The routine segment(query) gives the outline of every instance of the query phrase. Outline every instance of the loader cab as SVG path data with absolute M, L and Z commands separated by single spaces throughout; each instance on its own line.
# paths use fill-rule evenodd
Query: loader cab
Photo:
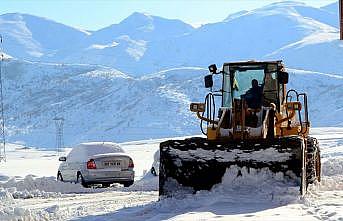
M 273 137 L 281 133 L 274 131 L 274 127 L 269 127 L 266 125 L 274 125 L 276 116 L 278 122 L 285 115 L 289 119 L 288 110 L 285 106 L 288 95 L 286 93 L 286 85 L 288 82 L 288 74 L 284 71 L 284 67 L 281 61 L 272 61 L 262 62 L 249 61 L 243 62 L 224 63 L 222 71 L 217 71 L 216 65 L 209 65 L 210 75 L 205 76 L 205 87 L 210 88 L 211 92 L 207 94 L 204 103 L 191 103 L 190 110 L 197 113 L 197 117 L 203 122 L 207 122 L 207 132 L 204 131 L 201 123 L 202 132 L 206 135 L 209 140 L 214 140 L 220 138 L 226 139 L 227 138 L 235 140 L 254 139 Z M 220 90 L 213 90 L 213 75 L 222 74 L 222 86 Z M 215 104 L 217 98 L 221 99 L 222 104 L 219 109 Z
M 257 80 L 258 86 L 262 92 L 262 98 L 259 106 L 269 107 L 273 102 L 276 106 L 277 110 L 280 110 L 282 104 L 285 96 L 285 85 L 288 81 L 288 74 L 282 71 L 283 69 L 283 65 L 280 60 L 273 62 L 249 62 L 227 63 L 223 64 L 222 103 L 222 107 L 233 108 L 234 100 L 247 99 L 253 88 L 252 82 Z M 257 108 L 255 104 L 252 108 Z

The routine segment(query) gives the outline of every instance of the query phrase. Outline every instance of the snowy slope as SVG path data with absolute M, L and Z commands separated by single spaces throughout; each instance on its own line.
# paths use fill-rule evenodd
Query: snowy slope
M 71 145 L 83 141 L 101 140 L 122 141 L 189 135 L 200 133 L 198 120 L 194 114 L 189 111 L 189 103 L 194 102 L 203 102 L 205 96 L 208 91 L 203 87 L 203 77 L 208 71 L 202 68 L 190 67 L 177 68 L 163 71 L 141 77 L 132 77 L 109 67 L 89 65 L 70 65 L 24 62 L 13 60 L 4 63 L 5 85 L 5 112 L 8 137 L 10 141 L 22 141 L 30 145 L 42 147 L 53 147 L 55 143 L 55 125 L 53 119 L 56 115 L 65 117 L 64 131 L 65 145 Z M 288 87 L 307 92 L 309 96 L 310 117 L 314 126 L 342 126 L 343 119 L 340 113 L 343 107 L 342 92 L 343 80 L 342 76 L 290 69 L 290 83 Z
M 343 54 L 343 42 L 337 39 L 339 34 L 335 30 L 334 32 L 322 33 L 316 33 L 308 36 L 296 42 L 281 48 L 266 56 L 267 59 L 283 58 L 285 62 L 294 68 L 299 68 L 307 70 L 312 70 L 322 72 L 331 73 L 335 73 L 339 75 L 343 76 L 343 64 L 342 60 Z
M 339 14 L 339 2 L 337 1 L 335 2 L 330 4 L 322 7 L 321 9 L 322 9 L 335 15 L 336 15 L 337 18 Z M 338 28 L 338 24 L 337 22 L 337 26 Z
M 97 31 L 92 34 L 89 39 L 96 42 L 103 43 L 107 43 L 113 39 L 123 35 L 127 35 L 131 38 L 136 40 L 153 41 L 160 41 L 169 38 L 177 37 L 185 34 L 193 30 L 192 26 L 189 25 L 179 20 L 173 19 L 167 19 L 160 17 L 142 13 L 135 12 L 126 18 L 118 24 L 115 24 Z
M 135 12 L 118 24 L 114 24 L 110 26 L 94 32 L 83 42 L 81 47 L 67 50 L 62 50 L 58 56 L 68 63 L 72 62 L 81 63 L 101 64 L 114 67 L 127 73 L 136 73 L 138 70 L 146 68 L 144 67 L 137 68 L 138 63 L 142 58 L 152 42 L 163 42 L 168 39 L 172 39 L 187 34 L 193 30 L 193 27 L 179 20 L 163 18 L 146 14 Z
M 156 42 L 152 43 L 138 63 L 143 69 L 140 68 L 139 72 L 147 73 L 155 70 L 178 66 L 206 66 L 212 63 L 222 63 L 228 61 L 253 59 L 257 60 L 262 59 L 269 59 L 268 55 L 276 52 L 281 48 L 291 45 L 311 35 L 319 33 L 323 33 L 327 34 L 334 33 L 338 34 L 337 28 L 331 26 L 324 22 L 325 19 L 319 19 L 325 12 L 321 9 L 313 8 L 300 3 L 292 2 L 280 2 L 247 12 L 235 14 L 230 18 L 218 23 L 204 25 L 187 35 L 161 42 Z M 336 57 L 333 62 L 339 63 L 339 54 L 342 50 L 338 47 L 337 51 L 331 52 Z M 297 64 L 297 68 L 303 69 L 301 59 L 298 63 L 291 62 L 287 65 Z M 312 67 L 317 63 L 318 57 L 314 57 L 311 61 Z M 288 59 L 285 56 L 278 54 L 278 59 Z M 323 69 L 319 70 L 325 72 L 333 71 L 332 69 Z M 335 67 L 334 72 L 338 72 L 339 67 Z M 308 70 L 318 70 L 313 67 Z
M 184 135 L 188 135 L 198 131 L 196 118 L 188 110 L 189 103 L 193 100 L 202 100 L 205 92 L 202 86 L 202 81 L 204 70 L 200 68 L 188 68 L 172 70 L 141 78 L 133 78 L 113 69 L 104 67 L 85 65 L 63 65 L 22 62 L 14 60 L 4 65 L 4 72 L 6 76 L 5 95 L 5 110 L 7 130 L 10 141 L 24 141 L 29 145 L 42 146 L 54 146 L 55 140 L 55 126 L 52 119 L 60 112 L 65 119 L 65 144 L 70 145 L 81 141 L 94 140 L 106 140 L 123 141 L 150 138 Z
M 89 33 L 47 19 L 26 14 L 14 13 L 10 13 L 6 14 L 0 15 L 0 33 L 2 34 L 4 42 L 3 46 L 6 52 L 17 58 L 36 60 L 43 60 L 55 56 L 56 52 L 62 49 L 67 48 L 77 43 L 88 35 Z

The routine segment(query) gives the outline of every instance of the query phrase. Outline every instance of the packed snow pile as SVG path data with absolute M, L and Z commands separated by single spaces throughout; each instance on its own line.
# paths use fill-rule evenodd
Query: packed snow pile
M 299 195 L 299 188 L 296 183 L 281 173 L 275 174 L 267 169 L 257 170 L 251 170 L 249 174 L 246 168 L 232 167 L 226 171 L 221 183 L 215 186 L 209 191 L 199 191 L 195 194 L 188 194 L 184 192 L 179 195 L 177 194 L 173 197 L 163 198 L 156 202 L 140 207 L 134 209 L 128 208 L 118 213 L 114 213 L 110 217 L 116 220 L 195 220 L 203 219 L 208 220 L 213 220 L 220 217 L 220 214 L 233 215 L 227 220 L 241 220 L 234 215 L 247 214 L 251 217 L 255 217 L 254 213 L 279 207 L 291 204 L 303 203 Z M 238 169 L 242 171 L 242 176 L 237 176 Z M 192 216 L 197 217 L 192 219 Z
M 202 194 L 207 192 L 207 194 L 215 196 L 223 196 L 234 197 L 241 199 L 250 196 L 254 196 L 258 201 L 263 200 L 277 201 L 279 203 L 283 203 L 298 200 L 300 195 L 300 180 L 295 179 L 295 175 L 290 172 L 286 174 L 281 172 L 275 173 L 266 168 L 258 169 L 234 166 L 227 169 L 222 179 L 221 183 L 217 184 L 209 191 L 197 191 L 197 194 Z M 173 191 L 173 197 L 178 198 L 182 198 L 185 193 L 191 194 L 194 190 L 192 188 L 184 187 L 180 184 L 175 184 L 175 191 Z M 168 181 L 168 183 L 173 183 L 173 182 Z
M 15 198 L 25 198 L 42 197 L 46 198 L 51 197 L 59 197 L 63 194 L 74 193 L 92 193 L 104 191 L 106 189 L 96 189 L 84 188 L 79 184 L 68 183 L 57 181 L 55 177 L 39 177 L 37 178 L 32 175 L 27 175 L 24 179 L 20 179 L 12 178 L 6 182 L 0 183 L 0 188 L 3 188 L 4 191 L 11 194 Z
M 292 155 L 292 153 L 286 152 L 282 153 L 273 147 L 256 151 L 252 154 L 246 150 L 235 149 L 231 150 L 223 150 L 219 149 L 220 145 L 218 145 L 218 150 L 209 150 L 201 148 L 193 149 L 186 151 L 181 150 L 177 149 L 171 149 L 170 154 L 177 156 L 183 159 L 188 161 L 205 160 L 207 161 L 212 160 L 217 160 L 218 162 L 237 161 L 241 160 L 243 161 L 250 160 L 260 162 L 276 162 L 274 161 L 280 162 L 287 161 Z M 179 164 L 179 161 L 175 161 L 175 164 Z M 177 165 L 180 166 L 182 165 Z
M 212 194 L 217 195 L 235 196 L 240 199 L 245 199 L 251 202 L 255 200 L 258 202 L 265 201 L 274 202 L 281 205 L 287 203 L 299 201 L 300 193 L 299 180 L 295 180 L 291 173 L 286 175 L 282 172 L 274 173 L 267 168 L 257 169 L 242 167 L 232 166 L 227 169 L 222 179 L 222 182 L 213 187 L 211 191 Z M 250 200 L 248 196 L 254 196 Z
M 334 158 L 330 158 L 326 159 L 325 160 L 322 164 L 322 170 L 323 176 L 320 183 L 318 185 L 314 186 L 314 191 L 322 190 L 329 191 L 338 191 L 338 190 L 342 191 L 343 189 L 343 157 L 338 157 Z
M 124 188 L 121 190 L 126 191 L 158 191 L 159 185 L 159 180 L 158 176 L 154 176 L 150 171 L 146 173 L 143 178 L 137 181 L 135 181 L 133 185 L 128 188 Z
M 13 202 L 13 198 L 14 199 L 11 193 L 7 190 L 3 188 L 0 188 L 0 201 L 3 202 Z
M 158 149 L 154 154 L 153 162 L 151 166 L 150 170 L 146 171 L 146 172 L 142 178 L 142 179 L 139 180 L 134 182 L 134 184 L 130 187 L 127 189 L 130 191 L 158 191 L 159 187 L 159 170 L 160 152 Z
M 325 176 L 332 176 L 339 175 L 343 175 L 343 157 L 336 157 L 338 158 L 333 158 L 325 160 L 322 165 L 322 171 Z M 343 147 L 342 148 L 343 150 Z

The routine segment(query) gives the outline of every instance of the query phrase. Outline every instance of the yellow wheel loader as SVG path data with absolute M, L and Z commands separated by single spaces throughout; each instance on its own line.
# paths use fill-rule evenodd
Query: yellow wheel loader
M 317 139 L 309 136 L 310 124 L 308 114 L 307 95 L 293 90 L 287 90 L 286 86 L 289 78 L 282 61 L 247 61 L 241 62 L 224 63 L 222 70 L 218 71 L 216 65 L 209 65 L 210 74 L 205 77 L 205 87 L 210 89 L 203 103 L 190 103 L 190 111 L 195 112 L 201 123 L 201 130 L 206 137 L 195 137 L 182 140 L 169 140 L 160 144 L 159 196 L 171 196 L 179 190 L 186 190 L 194 193 L 199 190 L 210 190 L 215 184 L 220 183 L 226 170 L 232 166 L 249 170 L 267 168 L 273 172 L 283 172 L 285 176 L 296 180 L 299 185 L 301 195 L 305 194 L 309 184 L 320 180 L 321 173 L 320 152 Z M 221 90 L 213 91 L 215 74 L 222 77 Z M 216 107 L 218 101 L 222 104 Z

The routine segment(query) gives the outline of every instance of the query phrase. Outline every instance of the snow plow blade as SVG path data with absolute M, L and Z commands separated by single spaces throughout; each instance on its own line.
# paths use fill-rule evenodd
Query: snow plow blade
M 305 148 L 304 139 L 298 136 L 270 139 L 251 140 L 239 141 L 210 141 L 204 138 L 193 138 L 182 140 L 172 140 L 166 141 L 160 144 L 160 162 L 159 185 L 159 195 L 168 197 L 172 196 L 177 192 L 184 191 L 194 193 L 200 190 L 209 190 L 216 184 L 221 183 L 223 176 L 228 168 L 235 166 L 248 169 L 252 168 L 257 169 L 267 168 L 273 172 L 282 172 L 287 176 L 298 181 L 302 196 L 306 191 L 306 177 Z

